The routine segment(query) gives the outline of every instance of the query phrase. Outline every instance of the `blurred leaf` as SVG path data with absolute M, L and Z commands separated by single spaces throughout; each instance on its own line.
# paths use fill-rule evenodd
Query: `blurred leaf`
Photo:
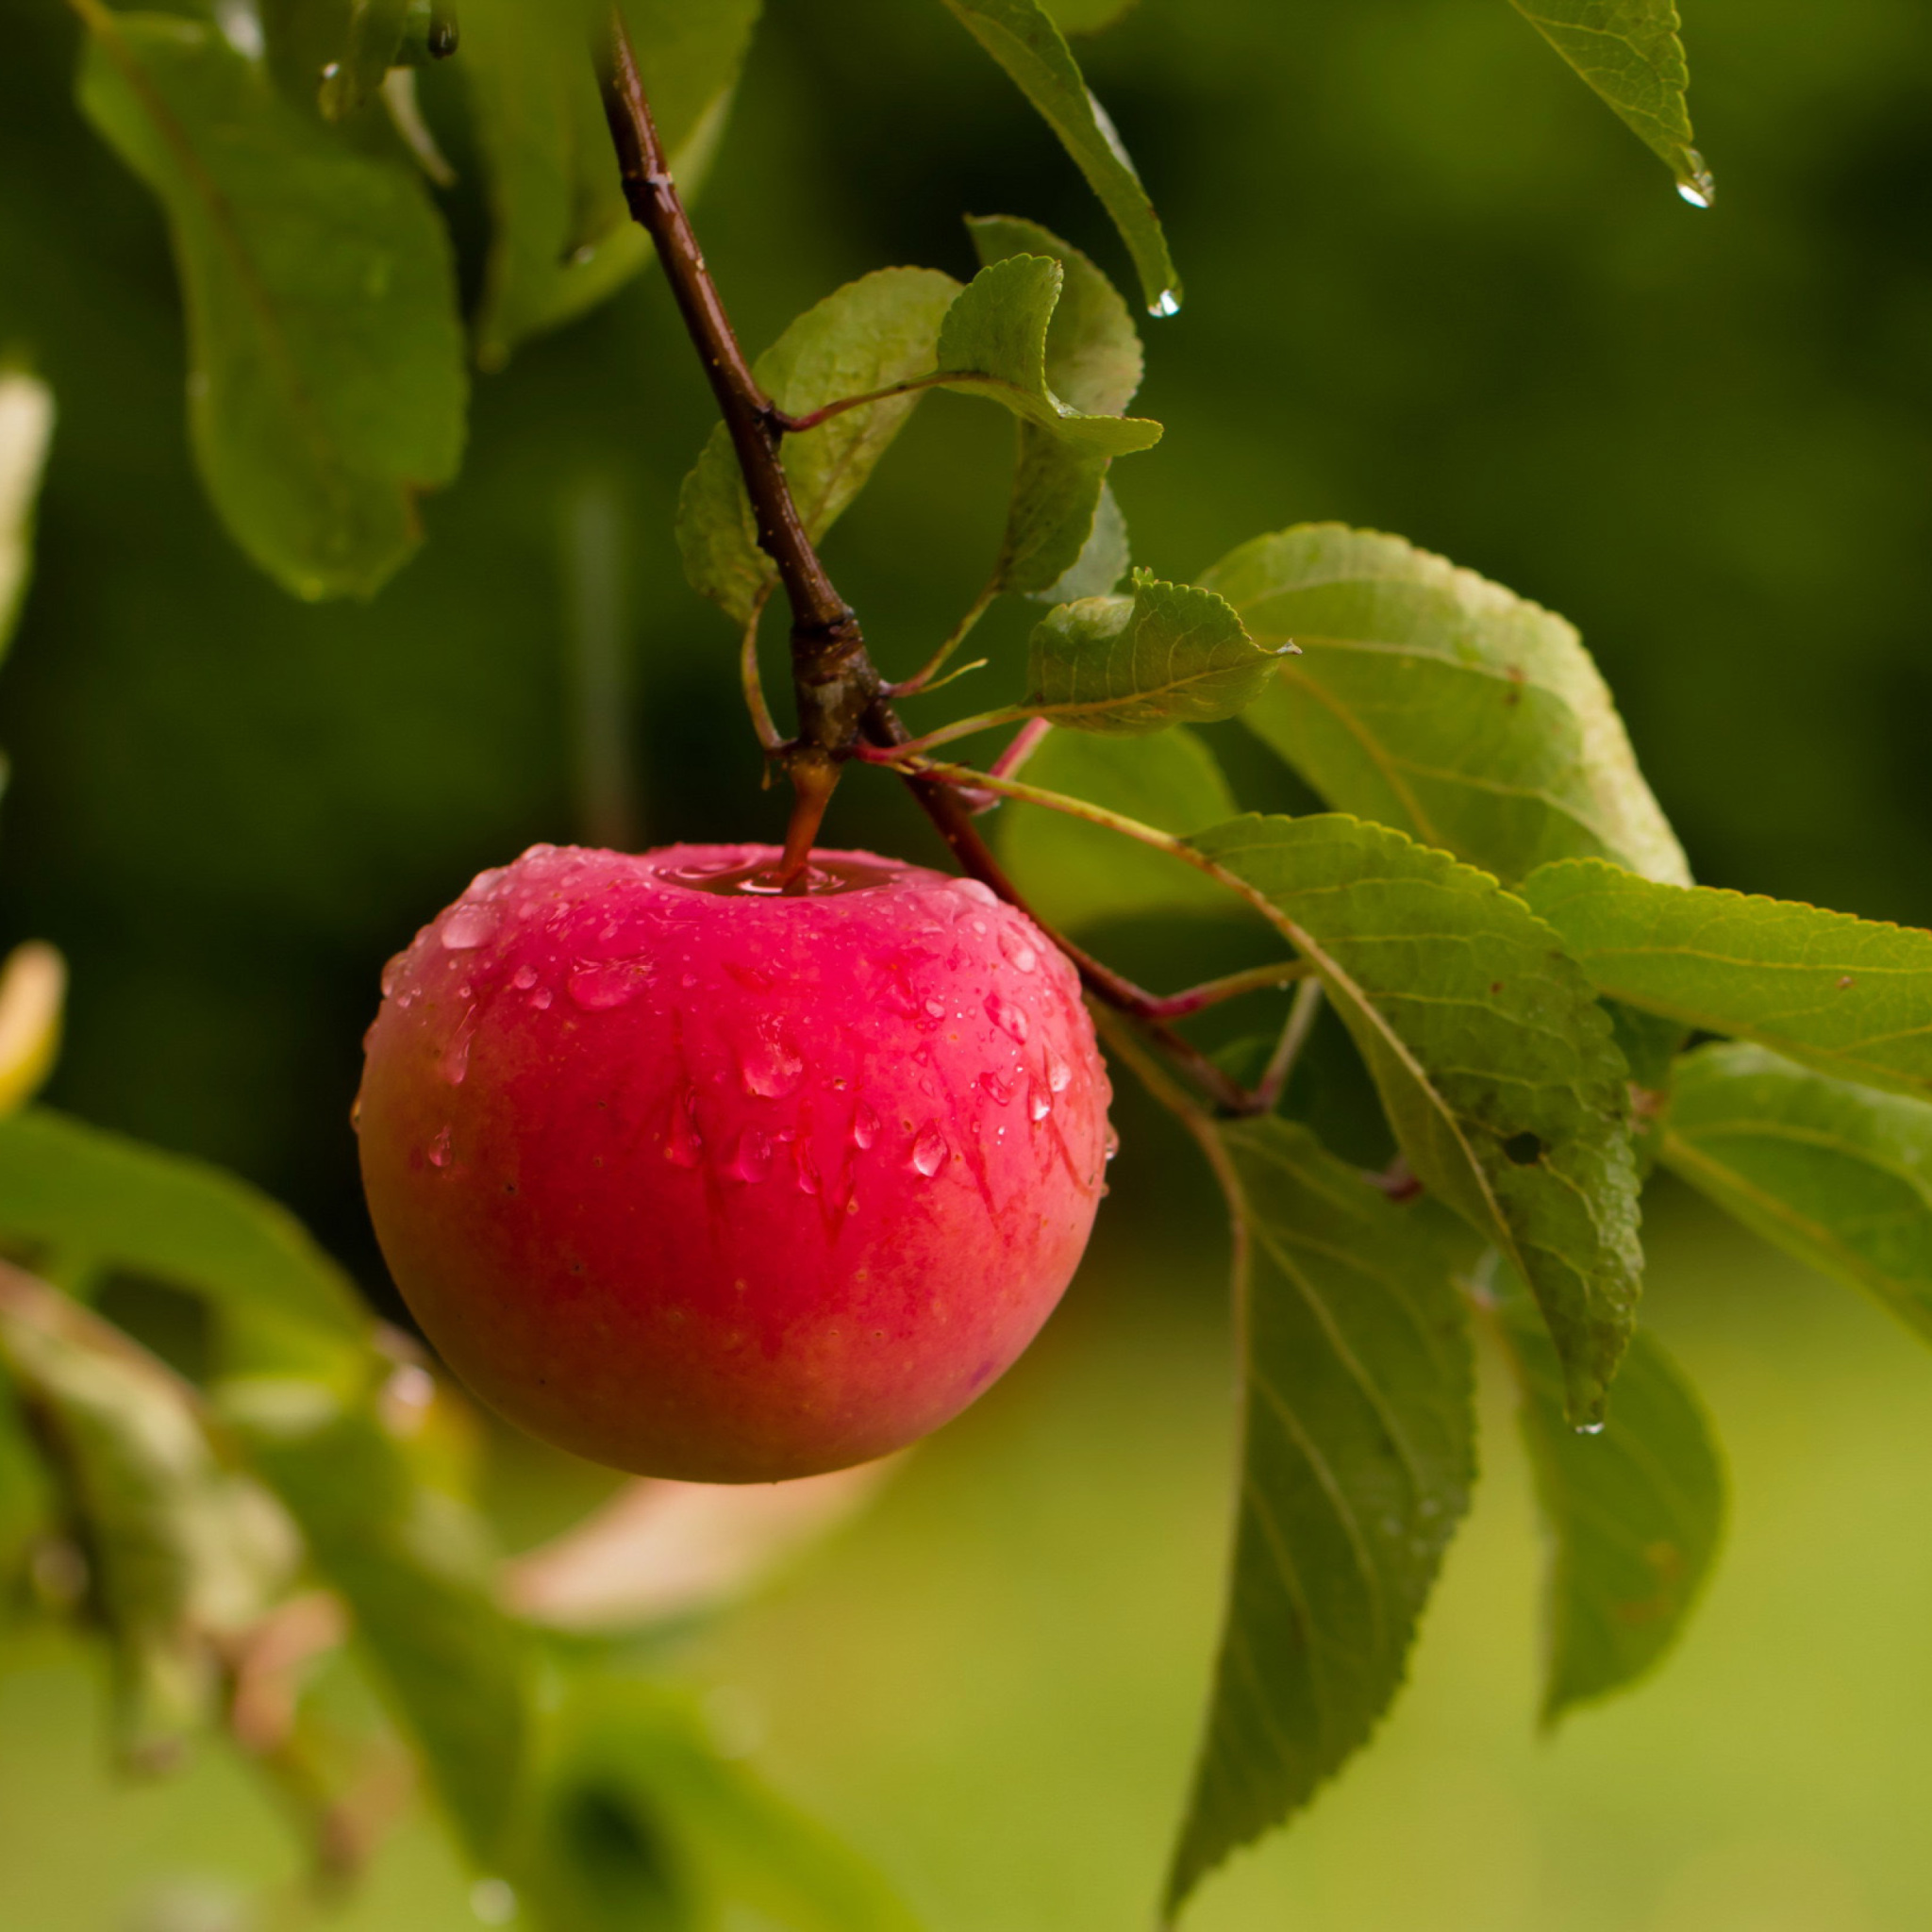
M 36 1108 L 0 1120 L 0 1234 L 92 1257 L 208 1296 L 221 1305 L 300 1324 L 335 1344 L 363 1342 L 371 1323 L 348 1280 L 286 1210 L 237 1179 L 216 1169 L 84 1124 L 49 1109 Z
M 217 1391 L 222 1412 L 243 1440 L 253 1463 L 297 1519 L 318 1571 L 350 1606 L 356 1632 L 392 1707 L 424 1753 L 429 1771 L 473 1857 L 487 1866 L 501 1857 L 525 1765 L 529 1661 L 525 1639 L 493 1600 L 494 1552 L 481 1518 L 458 1498 L 418 1481 L 405 1449 L 367 1408 L 343 1408 L 325 1386 L 298 1377 L 232 1376 Z
M 37 1409 L 91 1566 L 93 1599 L 114 1642 L 124 1748 L 132 1763 L 158 1769 L 176 1759 L 189 1733 L 214 1720 L 220 1692 L 219 1644 L 258 1619 L 292 1571 L 299 1548 L 287 1519 L 259 1485 L 223 1465 L 209 1443 L 198 1397 L 191 1388 L 107 1324 L 16 1270 L 0 1267 L 0 1353 Z
M 634 1677 L 602 1674 L 578 1676 L 556 1719 L 535 1798 L 531 1843 L 520 1868 L 541 1923 L 560 1932 L 638 1932 L 741 1923 L 783 1926 L 787 1932 L 913 1932 L 914 1921 L 870 1866 L 710 1745 L 686 1696 Z
M 0 1362 L 0 1628 L 4 1626 L 9 1598 L 26 1555 L 50 1520 L 52 1497 L 40 1452 L 28 1434 L 10 1376 Z
M 460 61 L 489 175 L 493 226 L 484 296 L 475 325 L 477 361 L 486 369 L 501 368 L 523 341 L 569 320 L 605 298 L 652 257 L 650 240 L 629 218 L 609 133 L 586 50 L 585 24 L 575 8 L 532 5 L 529 0 L 464 0 Z M 758 0 L 625 0 L 625 10 L 666 152 L 686 200 L 696 192 L 714 155 L 758 10 Z
M 1681 24 L 1674 0 L 1510 0 L 1513 5 L 1673 172 L 1686 199 L 1708 207 L 1715 191 L 1708 172 L 1694 145 L 1686 98 L 1689 77 L 1679 29 Z
M 1614 1416 L 1601 1433 L 1578 1432 L 1566 1420 L 1563 1374 L 1532 1305 L 1519 1299 L 1498 1310 L 1496 1327 L 1520 1390 L 1519 1416 L 1551 1552 L 1547 1599 L 1547 1657 L 1542 1716 L 1548 1725 L 1575 1705 L 1618 1692 L 1654 1667 L 1676 1640 L 1712 1563 L 1724 1514 L 1724 1474 L 1711 1429 L 1695 1393 L 1659 1342 L 1644 1329 L 1635 1331 L 1618 1378 Z
M 1754 1230 L 1822 1272 L 1867 1291 L 1924 1338 L 1932 1341 L 1932 1105 L 1824 1076 L 1753 1044 L 1713 1042 L 1681 1059 L 1660 1157 L 1671 1169 Z
M 1184 722 L 1207 722 L 1228 717 L 1255 699 L 1275 674 L 1275 654 L 1253 643 L 1231 607 L 1212 592 L 1160 581 L 1147 572 L 1135 572 L 1131 596 L 1092 597 L 1058 607 L 1036 625 L 1029 642 L 1028 688 L 1022 708 L 1075 730 L 1113 735 L 1143 735 Z
M 96 0 L 81 0 L 92 36 L 80 91 L 86 114 L 165 206 L 190 325 L 190 423 L 203 479 L 235 539 L 262 568 L 303 597 L 374 592 L 421 541 L 416 497 L 455 475 L 462 446 L 465 384 L 449 242 L 410 167 L 360 154 L 280 100 L 262 67 L 236 51 L 212 26 L 168 15 L 111 14 Z
M 1921 1097 L 1932 1094 L 1932 932 L 1881 924 L 1807 906 L 1708 888 L 1683 888 L 1648 882 L 1599 861 L 1574 860 L 1544 866 L 1524 882 L 1521 894 L 1558 934 L 1602 993 L 1688 1027 L 1751 1040 L 1836 1075 Z
M 931 371 L 942 319 L 960 287 L 953 278 L 936 271 L 899 268 L 877 271 L 840 289 L 794 321 L 756 364 L 757 378 L 781 409 L 801 416 L 833 401 L 909 381 Z M 757 543 L 756 526 L 726 429 L 719 425 L 682 487 L 676 530 L 688 580 L 741 625 L 747 623 L 761 592 L 775 580 L 775 569 Z M 844 412 L 808 431 L 785 438 L 782 457 L 808 533 L 819 540 L 860 491 L 921 397 L 917 390 Z
M 944 0 L 944 4 L 1018 86 L 1057 134 L 1114 222 L 1134 260 L 1150 311 L 1169 315 L 1178 308 L 1181 290 L 1157 214 L 1111 123 L 1089 90 L 1058 26 L 1031 0 Z
M 1395 537 L 1316 524 L 1257 539 L 1225 557 L 1201 579 L 1233 604 L 1259 643 L 1297 642 L 1303 655 L 1283 660 L 1277 684 L 1245 720 L 1336 808 L 1380 821 L 1511 881 L 1550 858 L 1603 856 L 1652 877 L 1688 884 L 1686 858 L 1640 771 L 1607 689 L 1574 628 L 1559 617 Z
M 1024 896 L 1058 927 L 1072 929 L 1108 917 L 1233 909 L 1229 895 L 1197 870 L 1103 828 L 1058 812 L 1009 808 L 1000 814 L 999 853 Z M 1027 782 L 1093 803 L 1169 832 L 1186 834 L 1226 820 L 1239 808 L 1208 746 L 1183 726 L 1131 740 L 1082 732 L 1051 732 L 1024 767 Z
M 55 422 L 55 408 L 51 391 L 34 377 L 16 371 L 0 371 L 0 656 L 4 653 L 24 597 L 30 572 L 33 509 Z
M 1687 1029 L 1675 1021 L 1646 1012 L 1611 999 L 1600 1003 L 1610 1020 L 1613 1037 L 1629 1068 L 1631 1108 L 1630 1125 L 1638 1158 L 1640 1178 L 1647 1181 L 1660 1146 L 1662 1120 L 1669 1103 L 1677 1057 L 1688 1041 Z
M 1272 908 L 1276 927 L 1310 962 L 1364 1058 L 1403 1151 L 1423 1183 L 1497 1247 L 1531 1286 L 1564 1362 L 1573 1417 L 1595 1421 L 1633 1324 L 1641 1278 L 1636 1168 L 1628 1129 L 1627 1072 L 1591 990 L 1553 934 L 1490 877 L 1390 830 L 1338 814 L 1297 819 L 1249 816 L 1192 837 L 1191 844 L 1257 889 Z
M 1035 594 L 1058 591 L 1058 601 L 1110 591 L 1127 567 L 1124 523 L 1104 483 L 1109 459 L 1077 451 L 1035 423 L 1018 422 L 1015 476 L 1007 529 L 992 579 L 995 589 Z M 1010 217 L 974 217 L 967 223 L 983 265 L 1023 254 L 1059 261 L 1064 275 L 1059 301 L 1046 327 L 1044 377 L 1052 392 L 1081 412 L 1120 416 L 1139 387 L 1143 366 L 1141 342 L 1125 303 L 1091 259 L 1037 224 Z M 1060 589 L 1091 549 L 1090 582 Z
M 1397 1207 L 1296 1124 L 1267 1118 L 1218 1129 L 1241 1220 L 1235 1296 L 1243 1314 L 1244 1442 L 1230 1601 L 1201 1763 L 1168 1884 L 1170 1912 L 1227 1853 L 1286 1819 L 1363 1743 L 1398 1689 L 1418 1620 L 1474 1476 L 1472 1369 L 1466 1323 L 1429 1204 Z
M 1094 32 L 1113 25 L 1136 4 L 1136 0 L 1042 0 L 1043 8 L 1064 34 Z
M 1046 428 L 1074 454 L 1095 458 L 1141 451 L 1158 441 L 1162 426 L 1149 420 L 1086 411 L 1056 393 L 1049 381 L 1048 340 L 1067 274 L 1058 258 L 1031 254 L 1008 256 L 981 269 L 946 312 L 937 346 L 937 361 L 947 386 L 991 396 L 1024 419 Z M 1067 365 L 1089 391 L 1108 395 L 1119 387 L 1106 353 L 1067 357 Z M 1099 305 L 1084 277 L 1078 312 L 1091 329 Z
M 12 1113 L 33 1096 L 51 1071 L 58 1056 L 67 974 L 64 959 L 55 948 L 42 941 L 27 941 L 15 948 L 0 965 L 0 1117 Z
M 325 70 L 318 102 L 326 120 L 341 121 L 375 99 L 388 71 L 398 56 L 409 0 L 352 0 L 341 54 Z

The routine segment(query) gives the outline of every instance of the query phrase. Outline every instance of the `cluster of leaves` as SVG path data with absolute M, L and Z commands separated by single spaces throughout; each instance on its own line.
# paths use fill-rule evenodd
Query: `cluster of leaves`
M 1268 1062 L 1284 1071 L 1321 1000 L 1357 1055 L 1403 1158 L 1376 1186 L 1321 1144 L 1294 1097 L 1233 1119 L 1207 1108 L 1130 1027 L 1115 1043 L 1188 1121 L 1228 1194 L 1246 1407 L 1228 1616 L 1194 1793 L 1171 1870 L 1171 1910 L 1224 1856 L 1305 1805 L 1386 1709 L 1474 1473 L 1471 1351 L 1485 1337 L 1512 1371 L 1552 1546 L 1547 1717 L 1629 1684 L 1668 1648 L 1711 1563 L 1724 1506 L 1720 1461 L 1695 1395 L 1637 1318 L 1641 1187 L 1660 1162 L 1757 1229 L 1932 1332 L 1932 936 L 1696 887 L 1584 646 L 1563 620 L 1390 536 L 1315 525 L 1256 539 L 1186 586 L 1137 574 L 1108 473 L 1160 432 L 1127 413 L 1142 365 L 1129 307 L 1091 259 L 1029 221 L 975 220 L 976 276 L 891 268 L 840 289 L 790 326 L 757 366 L 766 392 L 802 429 L 782 451 L 805 525 L 816 539 L 849 507 L 929 388 L 999 402 L 1017 425 L 1010 508 L 985 588 L 930 670 L 1003 593 L 1042 599 L 1017 702 L 929 733 L 901 761 L 997 723 L 1027 721 L 1028 779 L 988 778 L 1060 814 L 1007 813 L 1004 857 L 1045 917 L 1074 931 L 1127 911 L 1198 916 L 1230 905 L 1263 922 L 1307 990 Z M 688 1923 L 727 1897 L 803 1925 L 896 1923 L 874 1883 L 715 1753 L 675 1698 L 608 1654 L 563 1649 L 506 1609 L 460 1463 L 452 1400 L 366 1320 L 331 1265 L 275 1209 L 221 1177 L 30 1110 L 0 1123 L 0 1580 L 98 1622 L 120 1659 L 128 1749 L 148 1762 L 243 1709 L 289 1619 L 322 1591 L 483 1873 L 508 1876 L 545 1924 Z M 457 71 L 494 222 L 481 302 L 465 325 L 432 189 L 445 164 L 414 96 L 415 63 L 449 52 L 449 16 L 402 0 L 289 0 L 142 14 L 70 0 L 87 25 L 82 104 L 167 209 L 191 323 L 191 428 L 211 495 L 247 554 L 303 596 L 374 591 L 418 541 L 414 499 L 457 471 L 470 358 L 487 368 L 602 297 L 646 260 L 612 173 L 576 8 L 464 0 Z M 1158 218 L 1062 33 L 1110 18 L 1111 0 L 942 0 L 1046 118 L 1118 226 L 1150 311 L 1172 312 L 1180 291 Z M 1703 203 L 1710 184 L 1690 140 L 1674 10 L 1663 0 L 1514 2 Z M 666 138 L 688 185 L 716 144 L 756 0 L 622 0 Z M 752 638 L 773 577 L 723 434 L 700 455 L 678 506 L 688 575 Z M 86 1307 L 86 1288 L 121 1270 L 202 1297 L 217 1339 L 206 1386 L 184 1383 Z M 299 1681 L 246 1742 L 315 1807 L 319 1842 L 343 1813 L 345 1753 Z M 1244 818 L 1196 724 L 1238 716 L 1323 798 L 1321 815 Z M 8 1089 L 17 1105 L 52 1048 L 44 991 Z
M 1641 1186 L 1658 1162 L 1824 1272 L 1868 1288 L 1924 1333 L 1932 1291 L 1932 935 L 1695 886 L 1592 660 L 1564 620 L 1391 536 L 1307 525 L 1244 544 L 1188 586 L 1131 575 L 1124 526 L 1091 476 L 1063 459 L 1046 494 L 1044 448 L 1092 449 L 1091 416 L 1038 410 L 1039 376 L 1064 397 L 1093 369 L 1136 370 L 1128 308 L 1078 252 L 1025 223 L 974 224 L 987 269 L 962 291 L 924 271 L 891 271 L 844 288 L 793 325 L 761 365 L 784 408 L 810 417 L 841 392 L 894 391 L 831 418 L 846 439 L 834 458 L 807 432 L 786 453 L 815 532 L 849 503 L 924 385 L 974 388 L 1021 419 L 1011 510 L 989 588 L 1061 598 L 1033 627 L 1020 701 L 935 730 L 898 756 L 908 765 L 950 739 L 1022 719 L 1056 724 L 1024 767 L 945 771 L 1053 810 L 1008 815 L 1002 855 L 1042 916 L 1076 933 L 1124 915 L 1202 916 L 1234 906 L 1266 921 L 1347 1034 L 1403 1157 L 1390 1175 L 1366 1176 L 1324 1149 L 1295 1108 L 1219 1119 L 1119 1020 L 1112 1043 L 1188 1121 L 1224 1183 L 1232 1211 L 1246 1409 L 1229 1610 L 1195 1790 L 1170 1875 L 1171 1910 L 1227 1852 L 1283 1821 L 1365 1740 L 1398 1688 L 1417 1621 L 1473 1482 L 1472 1334 L 1487 1336 L 1513 1374 L 1552 1550 L 1545 1718 L 1629 1685 L 1670 1647 L 1711 1564 L 1724 1507 L 1721 1460 L 1698 1400 L 1657 1340 L 1638 1327 Z M 679 525 L 691 580 L 741 622 L 754 617 L 766 581 L 745 507 L 715 441 L 688 481 Z M 1196 724 L 1237 716 L 1333 808 L 1306 818 L 1243 816 Z M 1033 530 L 1083 525 L 1065 575 L 1038 588 L 1010 575 Z

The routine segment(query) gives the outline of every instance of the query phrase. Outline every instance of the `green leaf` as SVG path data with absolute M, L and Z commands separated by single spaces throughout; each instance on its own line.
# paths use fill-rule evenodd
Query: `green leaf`
M 1229 717 L 1253 701 L 1275 673 L 1276 655 L 1253 643 L 1231 607 L 1210 591 L 1160 581 L 1145 572 L 1136 572 L 1132 596 L 1089 597 L 1054 608 L 1034 628 L 1029 644 L 1028 686 L 1022 708 L 1077 730 L 1113 735 L 1142 735 L 1183 722 L 1206 722 Z
M 421 541 L 416 497 L 454 476 L 460 458 L 466 391 L 451 253 L 445 233 L 410 166 L 360 153 L 280 99 L 261 65 L 240 55 L 213 26 L 168 15 L 113 14 L 87 0 L 91 40 L 80 89 L 85 113 L 165 207 L 184 293 L 190 341 L 190 426 L 204 481 L 233 537 L 256 562 L 300 596 L 375 592 Z
M 573 8 L 531 5 L 529 0 L 464 0 L 460 60 L 487 172 L 493 225 L 483 300 L 475 323 L 476 358 L 485 369 L 500 369 L 522 342 L 583 312 L 608 295 L 653 257 L 648 237 L 629 219 L 610 137 L 586 50 L 585 24 Z M 687 201 L 698 191 L 718 145 L 758 9 L 758 0 L 710 0 L 700 8 L 676 0 L 626 0 L 625 11 L 673 172 Z
M 0 1366 L 0 1629 L 4 1629 L 6 1614 L 16 1580 L 29 1552 L 51 1520 L 52 1495 L 41 1456 L 29 1435 L 10 1376 Z
M 1134 7 L 1135 0 L 1041 0 L 1045 10 L 1064 34 L 1097 32 L 1113 25 Z
M 1024 420 L 1046 428 L 1074 454 L 1095 459 L 1148 449 L 1160 439 L 1161 426 L 1152 421 L 1085 410 L 1057 393 L 1049 381 L 1049 340 L 1068 273 L 1061 261 L 1052 256 L 1012 255 L 983 267 L 946 312 L 937 345 L 937 361 L 946 386 L 991 396 Z M 1064 356 L 1064 363 L 1089 393 L 1110 396 L 1120 386 L 1108 356 Z M 1075 325 L 1097 308 L 1097 300 L 1083 275 Z
M 1876 923 L 1817 908 L 1707 888 L 1682 888 L 1651 883 L 1597 861 L 1566 861 L 1542 868 L 1523 883 L 1522 895 L 1554 927 L 1601 992 L 1684 1026 L 1750 1040 L 1838 1076 L 1921 1097 L 1932 1095 L 1932 932 Z
M 1109 459 L 1074 449 L 1055 433 L 1024 419 L 1016 425 L 1017 452 L 1012 501 L 993 583 L 996 590 L 1052 595 L 1055 602 L 1110 591 L 1128 567 L 1124 525 L 1105 481 Z M 1139 387 L 1142 371 L 1142 350 L 1126 304 L 1091 259 L 1037 224 L 1010 217 L 969 218 L 968 225 L 983 265 L 1022 255 L 1058 260 L 1064 275 L 1059 301 L 1046 328 L 1044 377 L 1052 392 L 1081 413 L 1120 416 Z M 1085 575 L 1068 584 L 1086 559 Z
M 150 1148 L 41 1108 L 0 1119 L 0 1234 L 66 1253 L 83 1254 L 209 1297 L 218 1304 L 311 1329 L 332 1341 L 361 1345 L 371 1323 L 350 1282 L 286 1210 L 237 1179 L 202 1163 Z
M 1497 1247 L 1532 1287 L 1564 1362 L 1572 1412 L 1579 1423 L 1596 1420 L 1632 1324 L 1641 1278 L 1636 1166 L 1628 1130 L 1627 1072 L 1603 1011 L 1555 934 L 1490 877 L 1390 830 L 1338 814 L 1299 819 L 1247 817 L 1195 836 L 1190 843 L 1258 891 L 1278 929 L 1310 962 L 1366 1062 L 1400 1145 L 1423 1183 Z
M 1001 814 L 999 853 L 1024 898 L 1058 928 L 1070 930 L 1112 917 L 1208 912 L 1231 909 L 1227 893 L 1195 869 L 1105 829 L 1058 812 L 1010 809 Z M 1033 754 L 1024 772 L 1027 782 L 1085 800 L 1161 829 L 1182 835 L 1228 819 L 1239 808 L 1209 748 L 1183 726 L 1155 735 L 1130 739 L 1078 732 L 1052 732 Z
M 356 1633 L 394 1711 L 419 1744 L 437 1786 L 473 1857 L 487 1865 L 502 1857 L 525 1767 L 529 1696 L 527 1642 L 493 1598 L 494 1550 L 481 1518 L 459 1498 L 419 1480 L 406 1450 L 369 1406 L 344 1407 L 323 1383 L 291 1376 L 242 1375 L 226 1379 L 216 1391 L 220 1409 L 245 1445 L 251 1461 L 300 1524 L 316 1567 L 352 1609 Z
M 1018 86 L 1057 134 L 1113 221 L 1133 258 L 1150 312 L 1172 315 L 1180 306 L 1181 290 L 1158 219 L 1110 121 L 1091 92 L 1059 28 L 1033 0 L 944 0 L 944 4 Z
M 1707 1574 L 1721 1535 L 1725 1503 L 1724 1470 L 1708 1421 L 1688 1381 L 1654 1336 L 1638 1329 L 1618 1377 L 1615 1416 L 1600 1434 L 1579 1433 L 1566 1419 L 1563 1374 L 1533 1307 L 1519 1300 L 1499 1309 L 1495 1326 L 1520 1388 L 1519 1416 L 1551 1552 L 1547 1596 L 1547 1658 L 1542 1717 L 1552 1724 L 1570 1707 L 1624 1690 L 1655 1666 L 1677 1639 Z
M 1829 1275 L 1867 1291 L 1922 1336 L 1932 1341 L 1932 1104 L 1831 1078 L 1749 1043 L 1712 1043 L 1681 1059 L 1660 1157 L 1671 1169 L 1754 1230 Z
M 936 271 L 898 268 L 879 271 L 842 287 L 794 321 L 755 366 L 758 379 L 779 408 L 801 416 L 831 402 L 912 380 L 932 371 L 942 319 L 960 287 L 953 278 Z M 682 486 L 677 513 L 677 536 L 689 582 L 742 625 L 775 577 L 774 567 L 757 544 L 755 524 L 726 430 L 720 425 Z M 806 528 L 817 541 L 858 494 L 921 398 L 914 391 L 842 412 L 813 429 L 785 438 L 782 456 Z
M 391 64 L 397 59 L 410 0 L 352 0 L 341 55 L 325 70 L 318 99 L 325 118 L 335 123 L 345 119 L 374 101 Z
M 1336 808 L 1382 822 L 1511 882 L 1550 858 L 1606 857 L 1646 875 L 1688 884 L 1686 858 L 1641 774 L 1609 692 L 1574 628 L 1558 616 L 1392 536 L 1315 524 L 1256 539 L 1228 555 L 1201 579 L 1233 605 L 1259 643 L 1297 642 L 1302 655 L 1283 661 L 1278 681 L 1245 721 Z
M 1399 1687 L 1418 1618 L 1466 1503 L 1474 1470 L 1470 1348 L 1463 1310 L 1450 1277 L 1449 1246 L 1428 1203 L 1396 1207 L 1296 1124 L 1267 1118 L 1218 1129 L 1241 1227 L 1236 1291 L 1243 1326 L 1244 1435 L 1233 1576 L 1205 1745 L 1168 1884 L 1170 1912 L 1225 1854 L 1284 1820 L 1364 1742 Z
M 542 1923 L 569 1932 L 677 1932 L 692 1924 L 767 1924 L 792 1932 L 913 1932 L 914 1922 L 879 1876 L 858 1857 L 709 1745 L 688 1696 L 642 1679 L 608 1673 L 577 1675 L 556 1720 L 535 1794 L 530 1843 L 519 1874 Z
M 176 1761 L 190 1734 L 214 1720 L 221 1691 L 220 1644 L 258 1620 L 292 1572 L 299 1546 L 286 1517 L 258 1483 L 223 1464 L 210 1443 L 198 1397 L 190 1387 L 97 1317 L 11 1269 L 0 1282 L 0 1356 L 36 1409 L 91 1570 L 92 1598 L 114 1643 L 123 1747 L 131 1763 L 159 1769 Z
M 55 420 L 54 399 L 46 386 L 26 374 L 0 370 L 0 656 L 4 654 L 24 598 L 30 572 L 33 511 Z
M 1707 208 L 1715 195 L 1711 176 L 1694 145 L 1686 98 L 1689 77 L 1679 29 L 1681 24 L 1674 0 L 1510 0 L 1576 72 L 1672 170 L 1684 199 Z

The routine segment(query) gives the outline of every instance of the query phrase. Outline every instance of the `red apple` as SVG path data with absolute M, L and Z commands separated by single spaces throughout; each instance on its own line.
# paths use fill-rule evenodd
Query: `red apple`
M 536 846 L 508 867 L 483 874 L 387 969 L 358 1103 L 363 1178 L 377 1236 L 399 1288 L 429 1338 L 477 1395 L 531 1432 L 586 1457 L 641 1474 L 739 1483 L 801 1476 L 875 1457 L 928 1433 L 971 1402 L 1016 1359 L 1054 1307 L 1080 1259 L 1103 1187 L 1109 1088 L 1073 967 L 1030 921 L 980 885 L 861 852 L 817 853 L 804 892 L 774 890 L 771 846 L 678 846 L 639 855 Z

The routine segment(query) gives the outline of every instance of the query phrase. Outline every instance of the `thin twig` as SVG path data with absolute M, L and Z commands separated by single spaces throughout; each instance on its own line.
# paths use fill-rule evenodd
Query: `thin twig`
M 1310 976 L 1298 987 L 1279 1040 L 1254 1091 L 1264 1109 L 1271 1112 L 1277 1104 L 1317 1019 L 1323 996 L 1323 982 Z
M 908 678 L 887 688 L 887 695 L 896 698 L 921 694 L 936 688 L 934 679 L 989 608 L 998 594 L 997 578 L 990 579 L 926 664 Z
M 740 661 L 741 684 L 755 732 L 763 750 L 770 755 L 782 749 L 784 741 L 774 723 L 765 695 L 758 659 L 758 641 L 761 617 L 770 593 L 769 586 L 759 589 L 741 640 Z

